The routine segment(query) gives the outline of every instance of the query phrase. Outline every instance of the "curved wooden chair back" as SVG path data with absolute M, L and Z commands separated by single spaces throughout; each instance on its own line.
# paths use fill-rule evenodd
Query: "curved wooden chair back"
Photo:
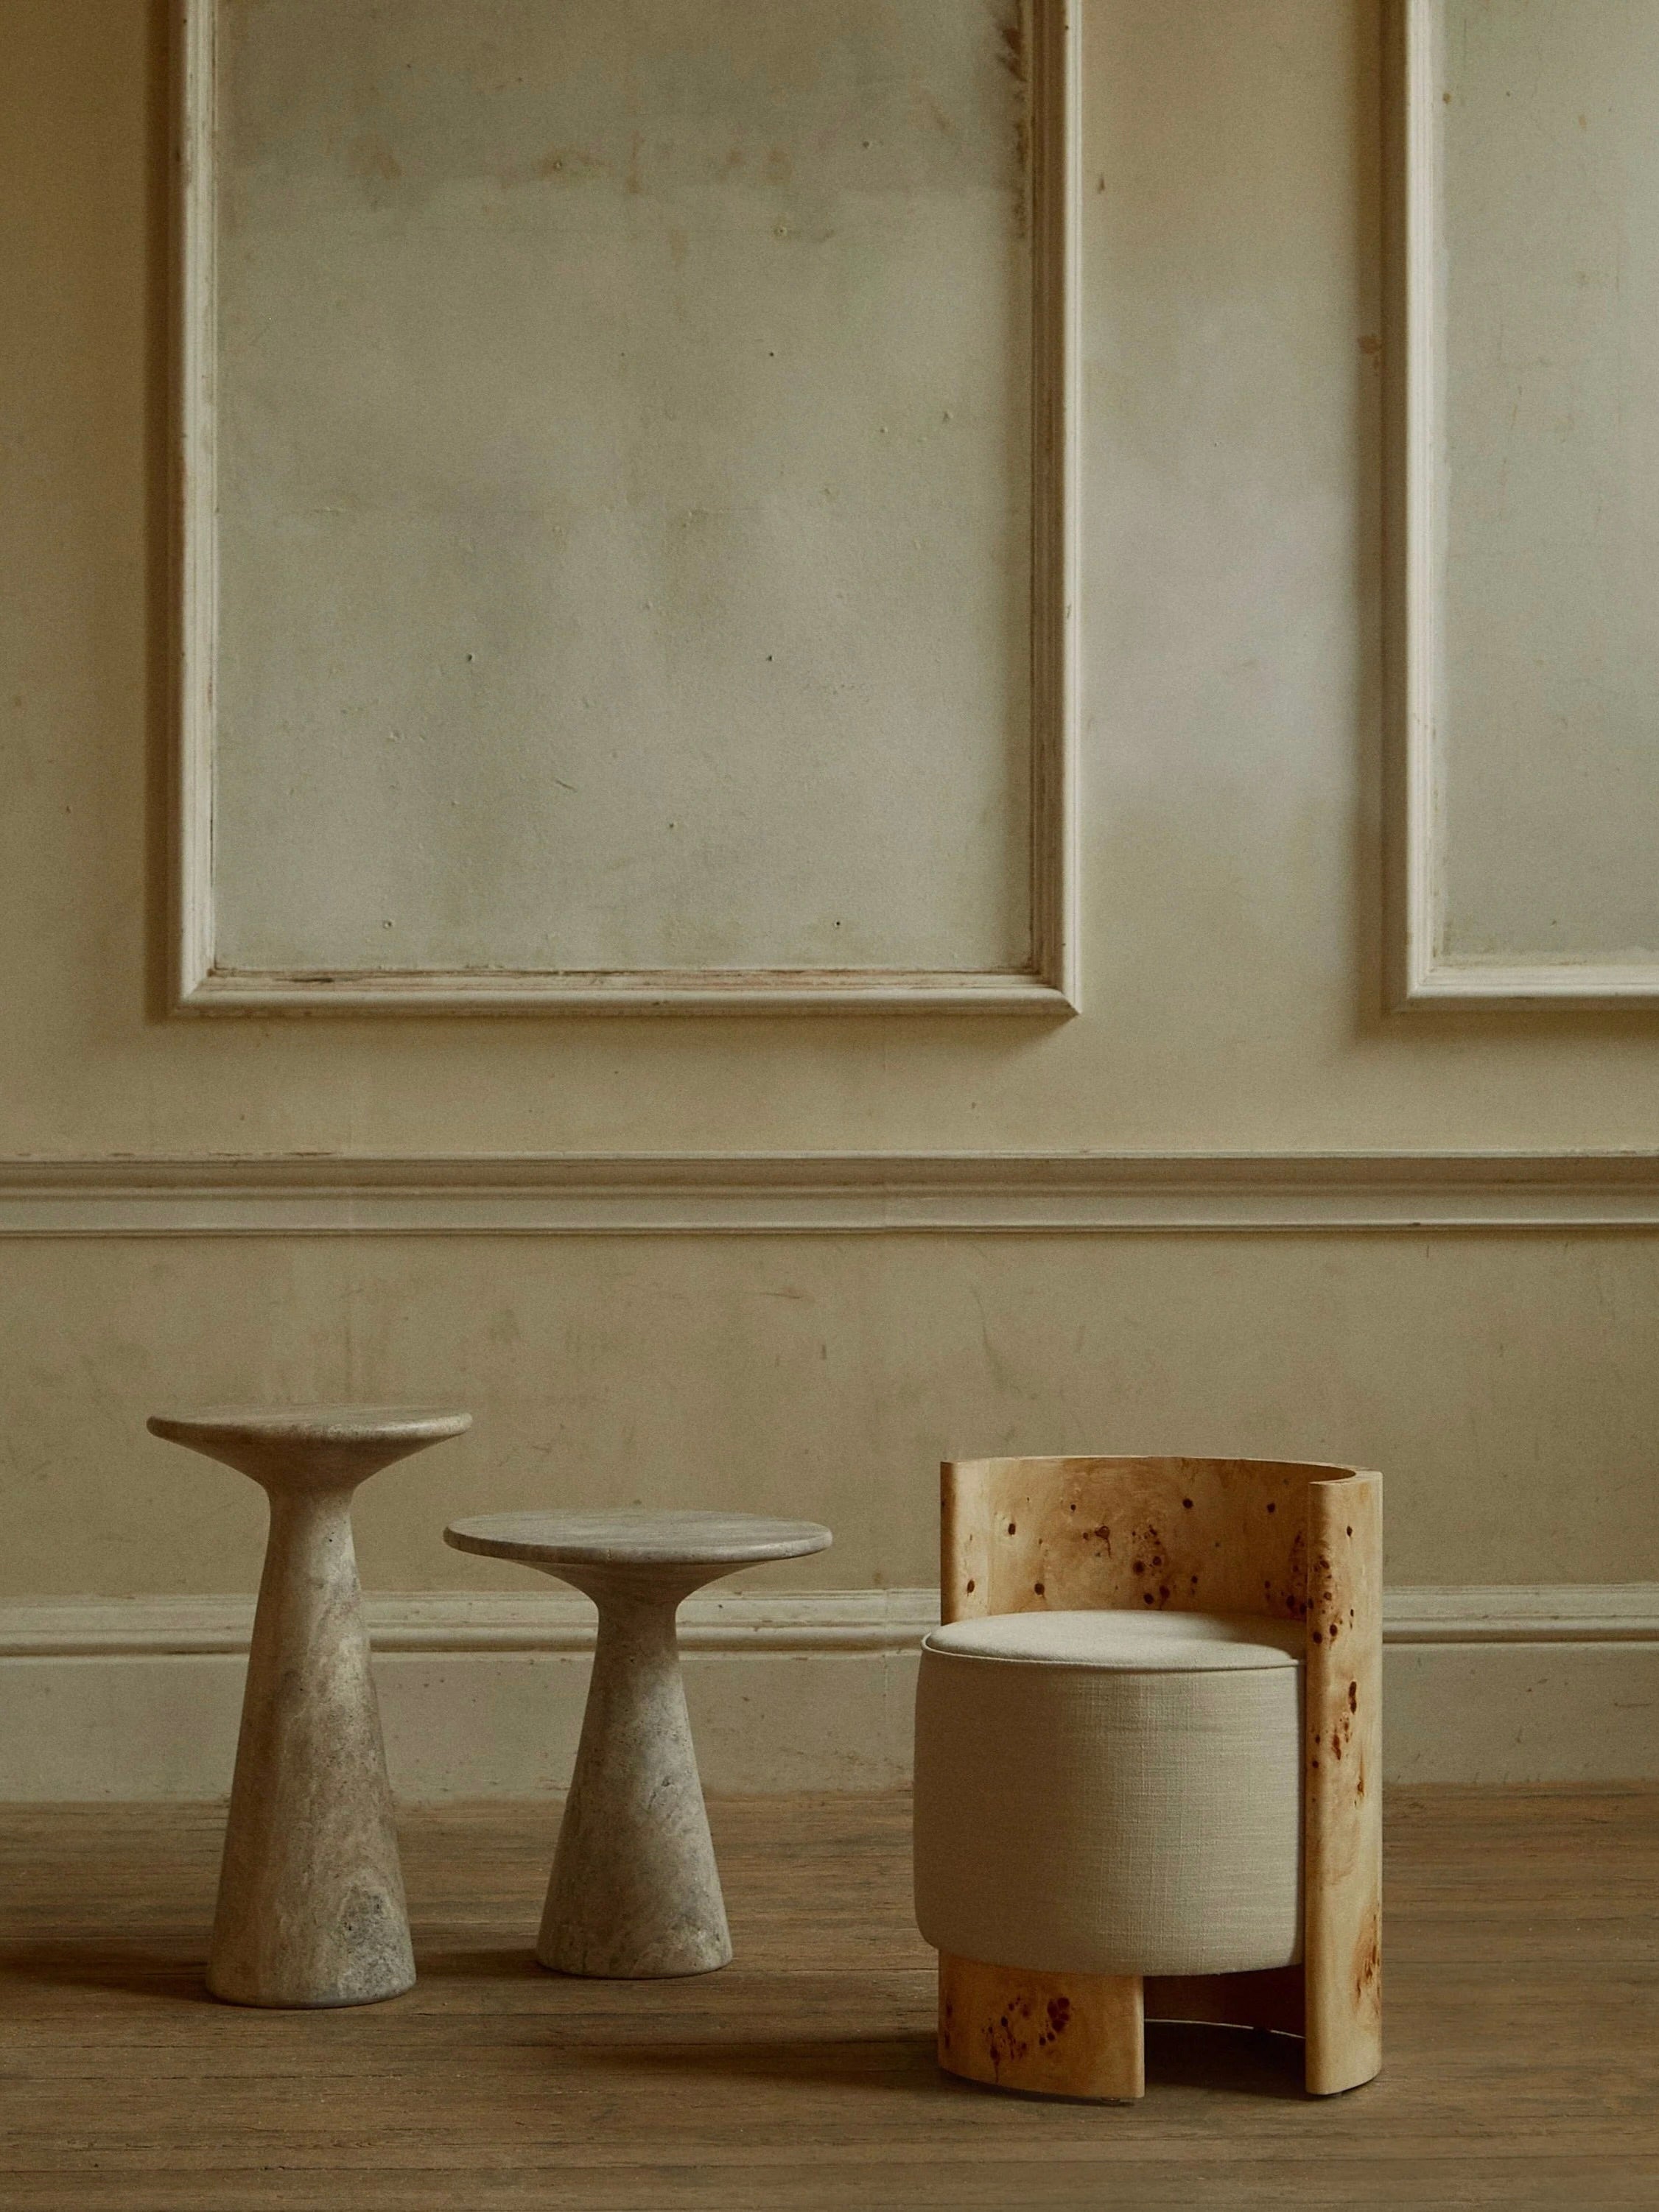
M 1237 1460 L 1080 1456 L 945 1462 L 941 1469 L 941 1607 L 944 1620 L 1032 1610 L 1141 1609 L 1264 1614 L 1306 1623 L 1303 1969 L 1146 1987 L 1151 2014 L 1304 2029 L 1309 2089 L 1327 2094 L 1370 2079 L 1380 2067 L 1382 1562 L 1381 1475 L 1364 1470 L 1314 1463 Z

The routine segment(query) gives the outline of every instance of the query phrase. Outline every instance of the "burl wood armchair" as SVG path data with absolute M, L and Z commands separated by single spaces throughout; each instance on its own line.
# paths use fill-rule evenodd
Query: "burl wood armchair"
M 1231 2023 L 1302 2033 L 1308 2091 L 1324 2095 L 1363 2084 L 1381 2067 L 1381 1478 L 1362 1470 L 1303 1463 L 1143 1458 L 1016 1458 L 945 1463 L 942 1470 L 942 1627 L 924 1646 L 917 1717 L 916 1890 L 919 1923 L 939 1949 L 939 2056 L 947 2070 L 1009 2088 L 1109 2099 L 1142 2094 L 1145 2017 Z

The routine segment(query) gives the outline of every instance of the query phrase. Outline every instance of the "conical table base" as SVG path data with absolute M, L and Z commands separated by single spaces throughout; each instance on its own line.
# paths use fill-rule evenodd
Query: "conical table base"
M 746 1515 L 621 1513 L 583 1515 L 509 1514 L 465 1519 L 445 1531 L 456 1548 L 523 1561 L 570 1583 L 592 1598 L 600 1613 L 593 1669 L 573 1780 L 562 1822 L 536 1955 L 544 1966 L 569 1973 L 605 1978 L 665 1977 L 706 1972 L 728 1963 L 732 1951 L 686 1709 L 674 1619 L 679 1604 L 695 1589 L 743 1566 L 818 1552 L 831 1543 L 830 1531 L 817 1523 L 772 1521 Z
M 468 1428 L 471 1416 L 383 1409 L 226 1409 L 149 1420 L 150 1431 L 238 1469 L 262 1484 L 270 1501 L 270 1532 L 252 1636 L 208 1974 L 210 1990 L 229 2002 L 281 2008 L 335 2007 L 376 2002 L 406 1991 L 416 1975 L 356 1560 L 349 1508 L 356 1487 L 380 1468 Z

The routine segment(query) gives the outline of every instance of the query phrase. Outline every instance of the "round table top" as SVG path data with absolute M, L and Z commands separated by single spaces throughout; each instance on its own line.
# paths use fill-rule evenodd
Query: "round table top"
M 455 1522 L 445 1529 L 445 1540 L 459 1550 L 526 1561 L 532 1565 L 736 1566 L 815 1553 L 830 1547 L 833 1532 L 821 1524 L 735 1512 L 620 1510 L 586 1512 L 513 1512 L 475 1516 Z
M 182 1413 L 154 1415 L 146 1423 L 149 1432 L 168 1440 L 198 1447 L 222 1443 L 316 1443 L 336 1447 L 373 1446 L 401 1440 L 413 1445 L 436 1442 L 459 1435 L 471 1426 L 471 1413 L 406 1407 L 267 1405 L 256 1407 L 215 1407 Z

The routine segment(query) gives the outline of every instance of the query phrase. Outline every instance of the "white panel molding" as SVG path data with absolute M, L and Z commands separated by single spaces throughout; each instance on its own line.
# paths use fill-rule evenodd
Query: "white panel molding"
M 1388 466 L 1389 804 L 1391 997 L 1400 1008 L 1659 1006 L 1659 961 L 1452 957 L 1445 950 L 1444 647 L 1443 618 L 1444 364 L 1443 338 L 1441 93 L 1444 0 L 1390 0 L 1389 177 L 1390 188 L 1387 427 Z
M 1395 1589 L 1385 1600 L 1385 1770 L 1390 1781 L 1476 1783 L 1650 1778 L 1659 1774 L 1659 1585 Z M 0 1802 L 222 1799 L 228 1789 L 253 1600 L 240 1597 L 16 1600 L 0 1605 Z M 688 1691 L 706 1784 L 726 1791 L 897 1788 L 908 1782 L 916 1644 L 937 1616 L 937 1592 L 926 1589 L 803 1593 L 738 1592 L 691 1600 L 681 1613 Z M 552 1592 L 371 1595 L 367 1601 L 392 1784 L 404 1800 L 551 1795 L 567 1784 L 580 1724 L 594 1616 L 585 1601 Z
M 1075 0 L 1031 0 L 1032 381 L 1031 727 L 1029 964 L 1005 971 L 799 969 L 647 970 L 235 970 L 216 957 L 214 846 L 215 665 L 218 623 L 216 437 L 216 20 L 221 0 L 175 0 L 179 212 L 175 228 L 179 607 L 177 622 L 173 1011 L 195 1014 L 752 1014 L 939 1010 L 1065 1016 L 1079 1007 L 1077 767 L 1078 750 L 1079 342 L 1079 48 Z
M 1613 1229 L 1659 1226 L 1659 1154 L 1413 1154 L 1159 1155 L 983 1154 L 378 1158 L 322 1156 L 0 1160 L 0 1237 L 770 1235 L 1259 1233 Z

